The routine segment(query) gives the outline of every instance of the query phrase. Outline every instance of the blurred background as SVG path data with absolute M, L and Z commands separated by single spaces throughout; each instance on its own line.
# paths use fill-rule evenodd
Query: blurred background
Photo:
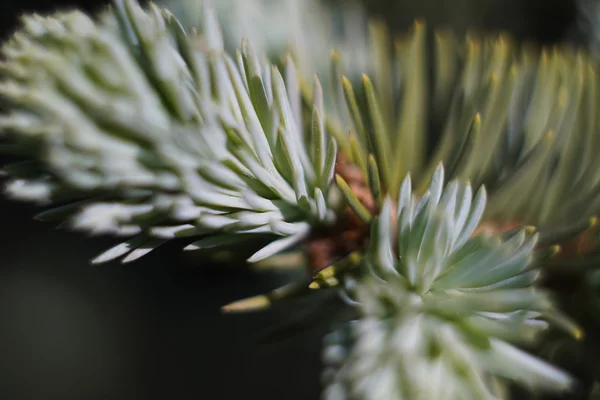
M 88 260 L 116 242 L 109 238 L 91 238 L 57 229 L 51 224 L 34 221 L 32 217 L 42 210 L 38 207 L 10 202 L 2 197 L 0 204 L 0 398 L 11 400 L 90 399 L 199 399 L 319 399 L 320 341 L 328 327 L 326 322 L 290 339 L 269 345 L 257 344 L 255 339 L 284 315 L 295 314 L 297 309 L 277 310 L 262 314 L 223 316 L 219 310 L 220 306 L 236 299 L 268 290 L 282 284 L 290 277 L 280 273 L 256 273 L 237 266 L 214 266 L 187 258 L 181 251 L 181 243 L 170 243 L 131 265 L 111 264 L 91 267 Z M 576 25 L 575 0 L 363 0 L 370 13 L 383 17 L 395 30 L 403 31 L 417 17 L 424 18 L 431 26 L 442 25 L 461 31 L 470 28 L 491 32 L 506 31 L 518 39 L 547 43 L 566 41 L 581 43 L 584 37 Z M 58 9 L 77 7 L 90 11 L 103 7 L 108 1 L 45 1 L 0 1 L 1 35 L 3 41 L 17 27 L 19 15 L 28 12 L 46 13 Z M 328 0 L 338 7 L 344 7 L 344 0 Z

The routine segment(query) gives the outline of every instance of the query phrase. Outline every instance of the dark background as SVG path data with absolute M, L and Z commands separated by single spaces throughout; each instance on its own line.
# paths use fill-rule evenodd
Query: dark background
M 116 242 L 109 238 L 90 238 L 56 229 L 52 224 L 37 222 L 31 218 L 41 209 L 1 199 L 0 206 L 0 398 L 9 400 L 90 399 L 237 399 L 247 398 L 274 399 L 319 399 L 320 339 L 329 326 L 323 324 L 297 337 L 272 345 L 257 345 L 254 338 L 286 314 L 295 314 L 298 308 L 254 315 L 226 316 L 220 314 L 218 307 L 233 300 L 270 289 L 282 283 L 286 276 L 274 273 L 258 274 L 234 266 L 216 267 L 184 258 L 177 243 L 167 245 L 132 265 L 123 266 L 117 263 L 91 267 L 88 260 Z M 573 2 L 565 0 L 464 0 L 378 1 L 365 1 L 372 12 L 387 19 L 398 29 L 403 29 L 416 17 L 424 17 L 432 25 L 449 25 L 460 31 L 468 27 L 477 27 L 487 31 L 506 30 L 518 38 L 548 43 L 579 37 L 574 29 L 575 9 Z M 90 11 L 106 3 L 102 1 L 4 1 L 0 3 L 0 36 L 4 39 L 16 28 L 18 15 L 29 11 L 45 12 L 77 6 Z

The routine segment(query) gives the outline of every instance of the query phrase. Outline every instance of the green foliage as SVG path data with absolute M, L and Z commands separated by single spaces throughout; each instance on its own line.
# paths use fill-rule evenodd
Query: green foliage
M 133 0 L 118 0 L 95 20 L 79 12 L 24 17 L 22 27 L 3 47 L 1 95 L 11 101 L 11 111 L 0 118 L 0 127 L 12 150 L 28 161 L 7 166 L 8 194 L 17 199 L 69 204 L 39 214 L 43 220 L 67 220 L 74 229 L 130 238 L 94 259 L 100 263 L 124 256 L 123 262 L 135 260 L 171 238 L 192 237 L 188 251 L 246 245 L 258 237 L 270 242 L 248 259 L 254 263 L 327 234 L 344 237 L 344 229 L 371 228 L 358 248 L 306 279 L 225 307 L 225 311 L 244 311 L 329 289 L 340 292 L 357 318 L 350 329 L 332 334 L 333 345 L 326 348 L 328 399 L 506 398 L 508 382 L 515 381 L 533 388 L 564 390 L 572 385 L 571 377 L 514 346 L 540 343 L 539 335 L 551 322 L 580 339 L 582 332 L 558 311 L 548 292 L 539 286 L 540 267 L 564 241 L 588 234 L 587 255 L 598 248 L 592 227 L 599 207 L 600 170 L 596 153 L 600 123 L 596 115 L 598 68 L 585 53 L 514 46 L 507 38 L 480 39 L 470 36 L 462 43 L 450 33 L 436 32 L 431 63 L 425 26 L 418 21 L 407 38 L 391 39 L 384 26 L 360 16 L 356 27 L 337 37 L 329 14 L 312 1 L 302 13 L 286 1 L 283 18 L 259 23 L 242 12 L 226 15 L 202 1 L 198 31 L 185 29 L 171 13 L 154 5 L 144 9 Z M 347 176 L 339 155 L 359 172 L 361 182 Z M 232 45 L 240 28 L 260 44 L 254 49 L 247 39 Z M 270 25 L 288 21 L 293 30 Z M 354 216 L 359 227 L 348 228 Z M 482 226 L 497 225 L 488 234 Z M 343 26 L 354 26 L 346 15 Z M 582 262 L 577 253 L 570 263 Z
M 504 37 L 484 39 L 469 36 L 463 44 L 448 33 L 438 32 L 435 36 L 432 82 L 426 77 L 427 64 L 424 28 L 418 23 L 408 37 L 382 49 L 372 47 L 376 65 L 388 65 L 375 71 L 373 80 L 365 76 L 359 90 L 340 74 L 335 80 L 337 87 L 330 96 L 344 90 L 347 103 L 328 115 L 335 119 L 330 125 L 337 128 L 332 132 L 341 143 L 347 132 L 358 140 L 358 151 L 341 146 L 350 159 L 365 158 L 372 153 L 378 162 L 382 184 L 389 193 L 395 193 L 405 174 L 410 172 L 415 179 L 415 187 L 421 191 L 425 189 L 437 164 L 443 161 L 449 179 L 456 178 L 486 185 L 490 195 L 486 219 L 505 221 L 515 220 L 538 226 L 545 241 L 571 226 L 588 225 L 589 219 L 598 213 L 598 160 L 594 155 L 599 127 L 596 116 L 598 68 L 588 55 L 572 50 L 519 48 Z M 430 126 L 438 127 L 440 133 L 427 131 Z
M 62 13 L 46 18 L 31 15 L 23 19 L 23 26 L 3 48 L 5 78 L 0 90 L 16 107 L 0 120 L 1 128 L 21 153 L 35 161 L 9 166 L 9 194 L 18 199 L 52 201 L 84 198 L 80 202 L 41 214 L 41 219 L 71 218 L 72 227 L 96 234 L 136 236 L 95 259 L 102 263 L 130 252 L 126 262 L 137 258 L 163 242 L 176 237 L 205 236 L 187 249 L 205 248 L 259 234 L 281 237 L 250 258 L 255 262 L 303 240 L 314 226 L 335 222 L 330 195 L 337 143 L 324 132 L 322 100 L 316 100 L 312 129 L 304 131 L 293 63 L 287 63 L 287 85 L 278 70 L 260 62 L 246 41 L 235 59 L 223 52 L 221 34 L 214 15 L 207 12 L 204 34 L 187 34 L 169 12 L 153 6 L 146 12 L 132 1 L 117 1 L 112 9 L 102 14 L 97 23 L 80 12 Z
M 544 315 L 558 321 L 565 321 L 557 312 L 546 292 L 534 287 L 540 272 L 533 267 L 533 250 L 539 236 L 526 227 L 503 237 L 472 236 L 483 214 L 486 198 L 484 189 L 480 189 L 474 197 L 470 186 L 453 181 L 444 188 L 444 171 L 440 166 L 434 174 L 430 188 L 420 199 L 411 194 L 410 176 L 403 180 L 395 209 L 391 198 L 385 199 L 381 214 L 372 221 L 371 243 L 361 273 L 341 279 L 353 305 L 359 309 L 361 317 L 349 330 L 332 333 L 324 355 L 334 369 L 327 372 L 330 382 L 326 398 L 395 399 L 437 398 L 476 399 L 506 398 L 505 380 L 517 381 L 531 387 L 564 390 L 571 386 L 571 379 L 564 373 L 508 344 L 534 342 L 548 325 L 538 318 Z M 581 333 L 568 323 L 564 325 L 577 337 Z M 343 345 L 341 337 L 348 336 L 351 345 Z

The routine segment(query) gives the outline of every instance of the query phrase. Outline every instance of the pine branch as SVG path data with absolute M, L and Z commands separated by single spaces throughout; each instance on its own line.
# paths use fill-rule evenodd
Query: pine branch
M 452 34 L 436 34 L 435 81 L 427 81 L 426 28 L 419 21 L 408 38 L 393 40 L 379 23 L 365 25 L 336 42 L 325 13 L 313 32 L 305 30 L 310 24 L 293 12 L 287 15 L 301 25 L 283 40 L 254 22 L 252 34 L 260 44 L 256 52 L 246 39 L 234 54 L 230 48 L 238 24 L 228 24 L 224 36 L 213 8 L 202 8 L 200 30 L 187 32 L 169 12 L 152 5 L 145 10 L 132 0 L 118 0 L 95 21 L 78 12 L 24 17 L 23 25 L 3 47 L 1 94 L 12 103 L 11 113 L 0 118 L 0 128 L 11 145 L 28 161 L 6 167 L 10 196 L 44 203 L 77 201 L 41 214 L 40 219 L 68 220 L 71 227 L 95 234 L 106 233 L 131 238 L 95 259 L 100 263 L 124 256 L 124 262 L 138 259 L 170 238 L 193 237 L 192 250 L 244 245 L 247 240 L 266 235 L 274 240 L 248 260 L 256 262 L 298 245 L 323 230 L 358 248 L 332 254 L 341 258 L 311 278 L 225 307 L 228 312 L 256 309 L 323 289 L 337 288 L 358 315 L 357 327 L 334 338 L 335 348 L 327 348 L 329 398 L 344 399 L 504 398 L 508 380 L 543 389 L 567 390 L 573 382 L 567 375 L 513 346 L 536 341 L 550 321 L 579 337 L 582 333 L 557 311 L 549 294 L 537 286 L 541 261 L 556 253 L 556 242 L 564 246 L 586 234 L 585 253 L 597 246 L 598 179 L 596 102 L 598 70 L 586 54 L 544 49 L 540 52 L 515 46 L 505 37 L 481 40 L 470 36 L 462 46 Z M 441 120 L 444 128 L 433 155 L 428 153 L 429 117 Z M 361 44 L 360 63 L 348 64 L 356 37 Z M 325 85 L 312 76 L 330 67 Z M 482 188 L 474 197 L 469 182 L 489 188 L 489 198 Z M 352 66 L 365 73 L 358 83 Z M 331 45 L 339 45 L 327 65 Z M 539 225 L 539 235 L 526 225 Z M 280 66 L 270 66 L 267 55 Z
M 420 199 L 410 193 L 410 176 L 404 180 L 396 206 L 389 197 L 385 200 L 381 215 L 373 220 L 371 241 L 361 273 L 339 277 L 350 304 L 358 309 L 359 318 L 325 338 L 324 360 L 328 365 L 323 377 L 328 383 L 325 399 L 495 399 L 508 397 L 507 382 L 514 381 L 536 389 L 565 391 L 573 384 L 567 374 L 524 352 L 513 345 L 535 342 L 547 326 L 543 316 L 559 323 L 578 337 L 581 333 L 559 314 L 546 292 L 536 287 L 539 271 L 532 262 L 538 235 L 525 227 L 505 238 L 486 235 L 472 237 L 483 213 L 486 197 L 482 187 L 473 198 L 471 186 L 452 181 L 443 189 L 444 171 L 439 167 L 428 190 Z
M 419 192 L 426 188 L 438 163 L 446 164 L 448 179 L 458 178 L 488 187 L 490 197 L 484 223 L 486 227 L 513 227 L 520 224 L 536 225 L 542 237 L 540 243 L 546 245 L 562 244 L 567 257 L 576 257 L 568 239 L 587 243 L 582 253 L 595 251 L 597 240 L 593 221 L 598 213 L 598 167 L 594 152 L 598 128 L 595 112 L 598 72 L 592 57 L 584 52 L 559 48 L 538 49 L 529 45 L 519 46 L 505 35 L 483 38 L 470 34 L 463 40 L 444 30 L 434 32 L 433 61 L 428 58 L 427 30 L 422 22 L 417 22 L 410 33 L 400 38 L 391 38 L 384 24 L 369 20 L 358 10 L 356 14 L 342 14 L 340 31 L 331 28 L 334 11 L 311 1 L 301 12 L 293 12 L 295 2 L 291 0 L 280 7 L 270 8 L 265 0 L 244 2 L 248 8 L 239 11 L 228 2 L 220 2 L 219 19 L 236 28 L 228 29 L 235 45 L 238 36 L 248 36 L 263 44 L 262 51 L 276 61 L 289 50 L 298 65 L 311 67 L 300 69 L 300 86 L 306 101 L 311 102 L 310 80 L 315 71 L 324 79 L 325 124 L 330 134 L 335 137 L 345 158 L 362 168 L 366 177 L 366 161 L 371 153 L 376 159 L 384 191 L 394 195 L 403 177 L 410 171 Z M 289 27 L 312 26 L 312 30 L 287 29 L 276 34 L 267 28 L 274 14 Z M 198 24 L 199 18 L 188 1 L 176 3 L 191 25 Z M 590 7 L 582 3 L 582 17 L 594 18 Z M 429 65 L 434 69 L 433 81 L 426 75 Z M 322 64 L 333 48 L 328 67 Z M 311 21 L 317 14 L 320 24 Z
M 371 47 L 373 64 L 379 66 L 371 77 L 365 75 L 360 86 L 343 76 L 342 56 L 332 59 L 332 69 L 336 71 L 334 90 L 324 96 L 333 98 L 343 91 L 346 102 L 328 113 L 331 134 L 347 146 L 339 145 L 344 157 L 364 169 L 364 159 L 375 157 L 382 187 L 377 190 L 395 197 L 403 176 L 410 172 L 417 192 L 424 193 L 439 162 L 447 166 L 447 180 L 457 179 L 487 186 L 489 193 L 488 206 L 481 228 L 496 231 L 508 230 L 520 225 L 534 225 L 540 231 L 540 246 L 561 245 L 564 251 L 561 260 L 583 257 L 598 250 L 597 216 L 600 211 L 597 157 L 592 156 L 596 150 L 599 127 L 596 115 L 598 69 L 592 57 L 581 51 L 553 48 L 536 49 L 530 46 L 516 46 L 508 37 L 480 38 L 469 35 L 463 43 L 450 33 L 441 31 L 435 33 L 434 59 L 431 63 L 435 73 L 431 83 L 424 72 L 428 69 L 426 30 L 419 21 L 407 37 L 395 40 L 392 52 L 383 45 Z M 384 41 L 393 42 L 382 29 L 371 31 L 371 38 L 378 37 Z M 430 127 L 438 127 L 439 131 L 429 132 Z
M 175 237 L 199 237 L 188 249 L 208 248 L 261 235 L 279 238 L 252 256 L 250 262 L 266 258 L 305 239 L 313 227 L 332 224 L 336 218 L 331 190 L 337 143 L 322 130 L 323 110 L 317 106 L 312 129 L 305 130 L 302 113 L 292 105 L 300 102 L 293 65 L 288 62 L 286 83 L 277 69 L 259 61 L 247 41 L 235 59 L 224 52 L 220 29 L 210 8 L 206 13 L 203 33 L 186 33 L 170 13 L 153 5 L 146 11 L 132 1 L 116 1 L 114 6 L 100 15 L 97 22 L 78 12 L 56 14 L 49 17 L 26 16 L 22 27 L 3 47 L 5 77 L 0 92 L 13 104 L 12 111 L 0 119 L 0 130 L 32 161 L 7 167 L 6 171 L 12 178 L 6 190 L 14 198 L 44 202 L 82 199 L 77 203 L 41 214 L 40 219 L 69 219 L 72 228 L 93 233 L 135 237 L 99 256 L 95 262 L 103 262 L 130 253 L 125 262 L 135 259 L 162 243 Z M 304 140 L 310 134 L 315 140 Z

